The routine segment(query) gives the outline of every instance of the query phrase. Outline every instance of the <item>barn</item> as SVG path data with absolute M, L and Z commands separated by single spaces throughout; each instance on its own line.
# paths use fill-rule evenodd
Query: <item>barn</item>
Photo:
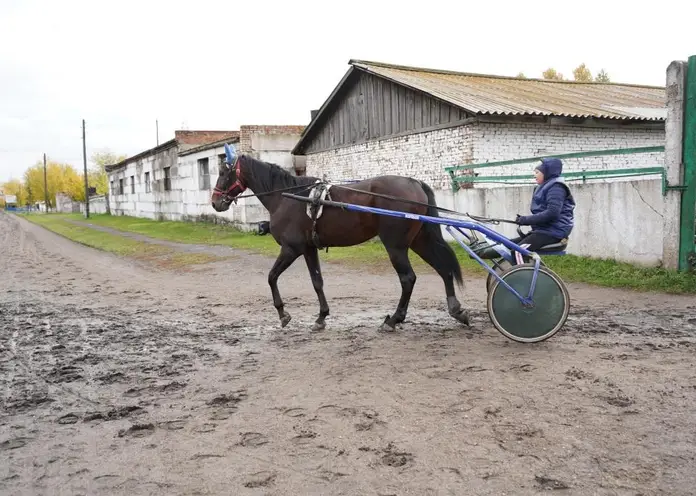
M 440 205 L 475 214 L 510 218 L 527 211 L 533 187 L 532 170 L 539 156 L 562 156 L 568 181 L 572 182 L 578 203 L 575 229 L 568 252 L 654 265 L 659 263 L 662 254 L 661 173 L 664 157 L 666 106 L 665 88 L 630 84 L 540 80 L 436 70 L 351 59 L 349 69 L 320 108 L 312 112 L 312 118 L 292 152 L 305 158 L 306 174 L 339 182 L 386 174 L 400 174 L 427 181 L 436 191 Z M 645 233 L 655 240 L 637 239 Z

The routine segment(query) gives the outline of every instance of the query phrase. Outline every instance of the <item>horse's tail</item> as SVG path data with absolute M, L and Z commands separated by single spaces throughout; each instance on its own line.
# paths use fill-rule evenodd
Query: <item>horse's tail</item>
M 453 276 L 461 289 L 463 283 L 461 269 L 459 262 L 453 249 L 446 241 L 443 236 L 440 224 L 424 222 L 422 230 L 425 235 L 427 244 L 424 248 L 427 252 L 428 261 L 440 275 L 451 273 Z M 439 217 L 439 212 L 436 206 L 435 194 L 431 188 L 423 181 L 419 181 L 423 190 L 427 197 L 428 206 L 426 215 L 433 217 Z

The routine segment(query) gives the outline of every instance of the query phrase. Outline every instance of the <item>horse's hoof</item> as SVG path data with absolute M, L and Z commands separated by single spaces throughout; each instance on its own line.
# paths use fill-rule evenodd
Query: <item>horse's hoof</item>
M 286 327 L 289 322 L 290 322 L 291 318 L 290 314 L 286 313 L 281 317 L 281 326 L 282 328 Z
M 313 325 L 311 330 L 314 332 L 324 330 L 326 327 L 326 323 L 323 323 L 315 322 Z
M 386 322 L 384 322 L 379 328 L 378 330 L 381 332 L 395 332 L 396 329 L 395 326 L 392 326 Z
M 468 326 L 470 325 L 469 315 L 467 314 L 469 313 L 464 310 L 462 310 L 457 313 L 454 313 L 450 314 L 451 316 L 461 323 Z

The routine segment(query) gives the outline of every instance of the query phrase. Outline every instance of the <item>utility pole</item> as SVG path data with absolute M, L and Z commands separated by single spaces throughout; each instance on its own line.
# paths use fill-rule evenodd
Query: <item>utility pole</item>
M 47 166 L 46 155 L 44 152 L 43 156 L 44 176 L 44 190 L 45 196 L 44 200 L 45 202 L 46 213 L 48 213 L 49 206 L 48 199 L 47 176 Z
M 86 151 L 85 128 L 85 121 L 83 118 L 82 123 L 82 128 L 83 150 L 84 178 L 85 194 L 85 218 L 89 218 L 89 194 L 88 179 L 87 166 Z
M 159 141 L 158 124 L 158 120 L 156 120 L 156 143 L 158 147 L 159 145 Z

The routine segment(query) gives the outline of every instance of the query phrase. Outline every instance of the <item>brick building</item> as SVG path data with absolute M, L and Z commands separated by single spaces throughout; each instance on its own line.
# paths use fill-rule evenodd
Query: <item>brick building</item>
M 665 88 L 622 84 L 581 83 L 569 81 L 549 81 L 451 72 L 352 60 L 348 71 L 319 110 L 312 112 L 313 118 L 292 153 L 306 157 L 307 175 L 327 176 L 333 180 L 356 179 L 387 173 L 407 175 L 426 180 L 436 189 L 448 189 L 451 182 L 443 167 L 456 165 L 580 151 L 664 145 Z M 623 157 L 619 156 L 567 161 L 567 170 L 636 167 L 661 163 L 662 153 Z M 493 167 L 485 170 L 487 175 L 531 174 L 531 165 L 513 167 Z M 496 184 L 477 184 L 477 187 L 492 187 Z
M 307 175 L 323 177 L 335 182 L 367 178 L 381 174 L 404 175 L 427 181 L 435 191 L 438 204 L 458 211 L 514 220 L 516 214 L 528 212 L 533 187 L 532 164 L 493 166 L 474 170 L 463 168 L 459 175 L 496 176 L 483 182 L 469 183 L 453 192 L 451 179 L 444 167 L 585 151 L 665 146 L 666 88 L 624 84 L 539 80 L 463 73 L 351 60 L 349 69 L 320 109 L 311 112 L 312 119 L 292 152 L 305 158 Z M 662 255 L 663 201 L 660 173 L 650 175 L 571 182 L 577 204 L 574 230 L 568 252 L 575 254 L 601 257 L 651 265 L 659 264 Z M 565 171 L 624 169 L 663 166 L 663 152 L 564 159 Z M 516 234 L 513 226 L 504 223 L 495 228 L 509 236 Z M 501 179 L 513 175 L 525 175 L 528 179 Z

